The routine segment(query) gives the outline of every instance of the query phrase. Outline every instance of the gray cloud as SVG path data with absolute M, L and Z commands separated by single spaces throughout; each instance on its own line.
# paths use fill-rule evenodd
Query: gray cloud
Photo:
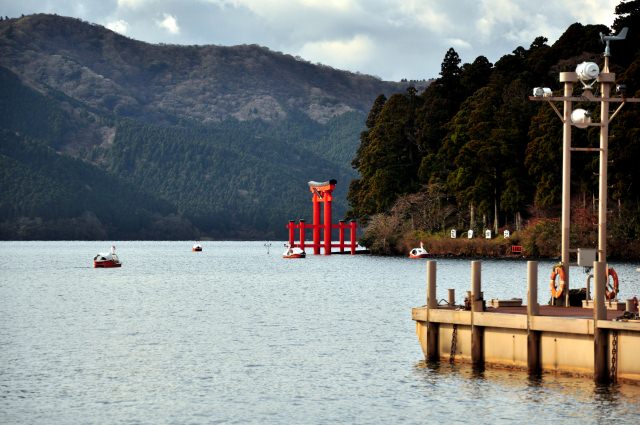
M 49 0 L 44 2 L 36 0 L 0 0 L 1 13 L 12 17 L 34 13 L 52 13 L 76 17 L 118 30 L 131 38 L 153 43 L 234 45 L 241 44 L 256 44 L 342 69 L 376 75 L 388 80 L 404 78 L 419 79 L 437 77 L 444 54 L 449 47 L 454 47 L 464 62 L 470 62 L 480 55 L 486 56 L 493 62 L 521 45 L 527 48 L 536 36 L 543 35 L 553 42 L 574 22 L 611 25 L 617 0 L 565 0 L 561 2 L 533 2 L 525 0 L 220 0 Z

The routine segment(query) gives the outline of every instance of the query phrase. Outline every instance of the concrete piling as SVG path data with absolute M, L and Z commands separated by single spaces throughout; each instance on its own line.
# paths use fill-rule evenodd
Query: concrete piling
M 427 320 L 427 347 L 426 360 L 433 362 L 439 360 L 439 340 L 438 336 L 439 332 L 439 323 L 435 322 L 431 322 Z M 427 316 L 430 309 L 436 309 L 438 305 L 437 303 L 436 286 L 436 261 L 431 260 L 427 262 Z
M 593 310 L 594 318 L 594 382 L 602 384 L 609 383 L 608 351 L 609 353 L 608 340 L 609 334 L 608 329 L 599 326 L 599 321 L 606 320 L 605 294 L 607 274 L 605 262 L 594 261 L 594 306 Z
M 527 367 L 529 375 L 538 376 L 542 373 L 540 345 L 541 335 L 540 331 L 531 330 L 531 317 L 539 315 L 538 293 L 538 261 L 527 261 L 528 277 L 527 308 Z
M 473 367 L 478 370 L 484 369 L 484 328 L 473 323 L 473 315 L 474 313 L 483 311 L 483 302 L 481 288 L 481 261 L 472 261 L 471 266 L 471 301 L 472 315 L 471 338 L 471 359 Z

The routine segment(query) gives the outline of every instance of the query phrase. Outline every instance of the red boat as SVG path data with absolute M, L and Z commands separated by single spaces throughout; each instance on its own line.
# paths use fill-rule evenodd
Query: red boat
M 300 248 L 295 247 L 293 248 L 288 244 L 284 244 L 287 248 L 283 254 L 283 258 L 288 259 L 303 258 L 307 257 L 305 251 Z
M 410 252 L 409 257 L 413 259 L 427 258 L 431 255 L 426 251 L 428 250 L 424 249 L 423 242 L 420 242 L 420 247 L 418 248 L 413 248 Z
M 99 253 L 94 257 L 93 262 L 94 268 L 110 268 L 121 267 L 122 264 L 119 259 L 115 252 L 115 246 L 112 246 L 110 253 Z
M 192 250 L 194 252 L 200 252 L 204 249 L 202 249 L 202 245 L 198 243 L 197 243 L 193 245 Z

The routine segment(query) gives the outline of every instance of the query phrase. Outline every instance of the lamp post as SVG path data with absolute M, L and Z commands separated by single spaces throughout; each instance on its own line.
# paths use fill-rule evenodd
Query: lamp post
M 618 36 L 600 36 L 606 44 L 604 56 L 604 67 L 601 73 L 595 63 L 588 62 L 579 64 L 575 72 L 560 72 L 560 82 L 564 82 L 564 93 L 562 97 L 554 96 L 549 88 L 535 87 L 532 95 L 529 99 L 535 101 L 546 101 L 553 109 L 563 124 L 562 202 L 561 233 L 561 260 L 565 275 L 564 289 L 565 299 L 565 306 L 569 306 L 569 276 L 570 254 L 571 250 L 569 245 L 570 223 L 570 193 L 571 151 L 600 152 L 599 167 L 598 240 L 598 261 L 606 263 L 607 215 L 607 196 L 608 126 L 616 115 L 627 102 L 640 102 L 638 98 L 610 97 L 611 87 L 615 82 L 615 74 L 609 71 L 609 41 L 623 39 L 628 29 L 624 28 Z M 600 127 L 600 148 L 575 148 L 571 146 L 571 135 L 572 125 L 582 129 L 592 126 Z M 599 123 L 592 123 L 590 114 L 582 109 L 572 110 L 572 103 L 577 101 L 582 102 L 601 102 L 601 117 Z M 573 95 L 573 85 L 579 81 L 583 84 L 583 91 L 582 96 L 577 97 Z M 600 98 L 595 97 L 592 92 L 592 87 L 596 82 L 600 82 L 601 94 Z M 620 103 L 615 111 L 610 117 L 609 112 L 609 103 Z M 561 113 L 553 102 L 563 102 L 563 113 Z

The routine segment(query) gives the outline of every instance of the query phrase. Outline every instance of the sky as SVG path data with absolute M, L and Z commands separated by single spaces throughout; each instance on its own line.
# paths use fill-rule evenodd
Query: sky
M 14 17 L 35 13 L 50 13 L 74 17 L 103 26 L 134 39 L 152 43 L 191 45 L 212 44 L 226 46 L 245 44 L 257 44 L 276 51 L 297 56 L 314 63 L 321 63 L 335 68 L 377 76 L 385 80 L 396 81 L 404 78 L 418 80 L 438 77 L 442 61 L 447 50 L 453 46 L 463 63 L 469 63 L 479 56 L 485 56 L 493 63 L 519 46 L 527 48 L 537 36 L 545 36 L 552 45 L 572 23 L 612 25 L 614 17 L 614 10 L 619 0 L 304 0 L 0 0 L 0 15 Z

